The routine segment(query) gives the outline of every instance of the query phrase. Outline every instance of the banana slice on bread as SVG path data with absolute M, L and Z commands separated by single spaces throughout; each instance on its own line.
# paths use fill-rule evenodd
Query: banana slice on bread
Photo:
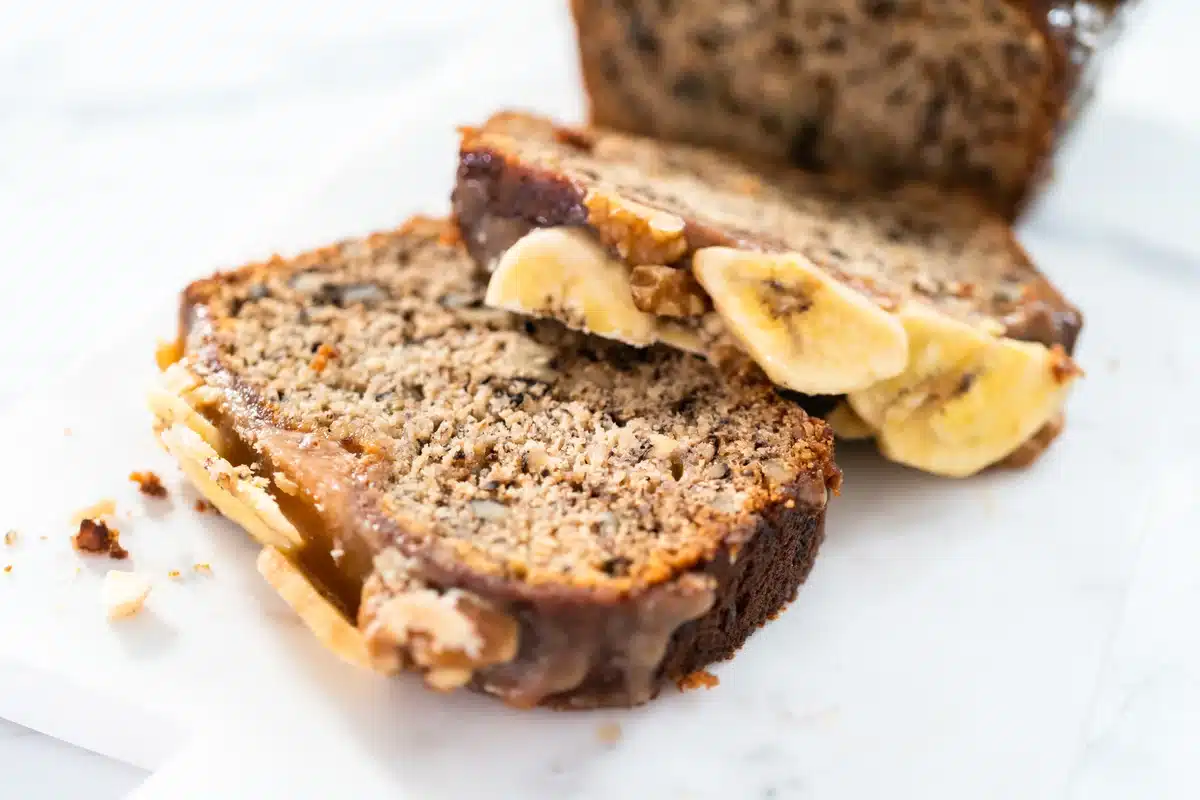
M 909 354 L 906 334 L 901 322 L 863 295 L 840 283 L 796 253 L 766 253 L 714 246 L 695 251 L 691 268 L 729 329 L 774 382 L 794 391 L 810 394 L 838 394 L 864 388 L 903 371 Z
M 1077 371 L 1068 359 L 1082 326 L 1082 315 L 1038 270 L 1005 220 L 969 194 L 913 183 L 869 187 L 847 174 L 810 172 L 743 162 L 723 152 L 594 128 L 563 127 L 552 120 L 518 112 L 498 112 L 480 126 L 463 126 L 453 203 L 458 224 L 479 265 L 502 262 L 488 299 L 511 310 L 556 317 L 569 326 L 637 345 L 671 340 L 718 361 L 742 350 L 779 386 L 804 394 L 850 396 L 830 417 L 843 433 L 878 440 L 887 456 L 941 475 L 964 475 L 1008 459 L 1056 416 Z M 1023 462 L 1044 448 L 1045 434 L 1018 459 Z M 576 277 L 586 264 L 590 279 Z
M 1061 349 L 1010 339 L 951 317 L 928 304 L 910 303 L 894 314 L 832 278 L 795 253 L 767 253 L 712 246 L 694 252 L 691 273 L 710 298 L 721 328 L 727 330 L 773 381 L 786 388 L 809 394 L 844 394 L 848 397 L 826 416 L 842 438 L 875 438 L 887 458 L 949 478 L 971 475 L 1008 457 L 1059 414 L 1078 370 Z M 532 230 L 504 253 L 489 282 L 486 303 L 495 307 L 559 320 L 567 326 L 639 346 L 662 342 L 710 355 L 714 337 L 703 338 L 675 317 L 656 315 L 638 308 L 631 284 L 631 270 L 582 229 L 543 228 Z
M 850 407 L 875 433 L 881 451 L 890 459 L 939 475 L 963 478 L 1008 457 L 1059 415 L 1071 385 L 1081 372 L 1061 349 L 1004 338 L 948 317 L 928 307 L 912 305 L 897 312 L 908 334 L 910 353 L 907 367 L 900 375 L 847 395 Z
M 633 299 L 628 267 L 608 255 L 600 243 L 580 229 L 546 228 L 532 231 L 507 250 L 498 263 L 489 281 L 485 301 L 489 306 L 559 320 L 570 327 L 638 346 L 644 346 L 658 342 L 656 317 L 638 309 Z

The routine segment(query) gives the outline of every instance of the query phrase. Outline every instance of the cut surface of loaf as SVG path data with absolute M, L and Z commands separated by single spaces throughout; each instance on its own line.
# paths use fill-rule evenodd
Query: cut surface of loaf
M 467 684 L 517 705 L 605 706 L 643 703 L 666 682 L 733 653 L 746 637 L 790 601 L 810 568 L 822 535 L 827 493 L 839 480 L 827 426 L 781 398 L 749 362 L 720 371 L 702 359 L 663 347 L 638 349 L 482 307 L 486 284 L 446 221 L 416 220 L 397 231 L 247 268 L 191 285 L 183 298 L 182 360 L 170 367 L 154 407 L 161 438 L 199 488 L 268 547 L 259 567 L 319 636 L 351 660 L 383 671 L 416 668 L 439 690 Z
M 806 394 L 842 394 L 876 433 L 885 454 L 939 474 L 966 475 L 1003 459 L 1058 414 L 1077 371 L 1069 357 L 1082 323 L 1080 313 L 1037 271 L 1005 222 L 968 197 L 913 183 L 882 192 L 842 178 L 791 170 L 757 171 L 721 153 L 594 129 L 572 129 L 526 114 L 505 111 L 478 128 L 464 128 L 454 206 L 469 249 L 492 273 L 487 301 L 492 305 L 557 319 L 569 326 L 640 345 L 663 341 L 720 361 L 729 350 L 745 350 L 778 385 Z
M 851 169 L 885 181 L 913 177 L 982 191 L 1003 214 L 1014 214 L 1037 181 L 1060 133 L 1090 93 L 1089 65 L 1114 20 L 1120 0 L 790 0 L 691 0 L 572 0 L 582 65 L 595 123 L 638 133 L 718 147 L 816 170 Z

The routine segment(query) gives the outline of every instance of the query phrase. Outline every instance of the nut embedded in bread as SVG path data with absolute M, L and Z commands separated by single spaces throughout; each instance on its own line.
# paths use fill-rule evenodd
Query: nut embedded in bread
M 1003 214 L 1014 214 L 1035 187 L 1062 132 L 1090 95 L 1089 68 L 1103 35 L 1112 31 L 1121 0 L 1062 2 L 1009 0 L 802 0 L 795 2 L 756 0 L 665 2 L 658 0 L 572 0 L 583 73 L 590 100 L 593 123 L 655 137 L 706 145 L 815 170 L 852 170 L 884 183 L 913 178 L 982 191 Z
M 1068 358 L 1082 323 L 1081 316 L 1035 268 L 1005 222 L 970 197 L 912 183 L 883 192 L 847 179 L 782 169 L 761 173 L 725 154 L 594 129 L 566 129 L 542 118 L 512 112 L 496 114 L 481 127 L 464 129 L 454 204 L 467 246 L 491 275 L 487 301 L 493 306 L 557 320 L 573 328 L 639 345 L 662 341 L 722 362 L 732 350 L 748 353 L 775 383 L 804 394 L 844 394 L 890 458 L 937 474 L 964 477 L 1006 458 L 1060 412 L 1077 370 Z M 1028 391 L 1009 392 L 1010 378 Z
M 696 357 L 663 347 L 637 349 L 483 307 L 486 282 L 443 221 L 415 220 L 400 230 L 241 270 L 190 286 L 184 297 L 183 358 L 164 373 L 165 388 L 152 397 L 161 438 L 202 492 L 266 546 L 260 566 L 317 635 L 348 660 L 388 672 L 412 668 L 440 691 L 466 685 L 518 705 L 604 706 L 643 703 L 668 682 L 729 654 L 794 597 L 821 540 L 827 492 L 838 480 L 828 428 L 778 396 L 751 364 L 731 362 L 725 372 Z M 312 358 L 324 348 L 337 352 L 317 368 Z

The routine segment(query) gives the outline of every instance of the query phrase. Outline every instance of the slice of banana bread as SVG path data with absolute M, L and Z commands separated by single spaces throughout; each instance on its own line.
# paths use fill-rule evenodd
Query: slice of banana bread
M 981 190 L 1004 214 L 1015 214 L 1039 177 L 1060 133 L 1090 95 L 1091 65 L 1103 34 L 1111 32 L 1119 0 L 736 0 L 572 0 L 582 65 L 595 123 L 638 133 L 724 148 L 818 170 L 834 167 L 864 172 L 886 182 L 902 176 Z
M 1080 315 L 1034 267 L 1005 222 L 966 196 L 911 183 L 883 192 L 843 179 L 795 170 L 755 171 L 721 153 L 594 129 L 568 129 L 529 115 L 503 112 L 479 128 L 464 129 L 453 206 L 475 259 L 491 270 L 488 304 L 559 320 L 571 327 L 641 345 L 662 341 L 721 360 L 733 349 L 745 349 L 781 387 L 807 394 L 844 394 L 892 459 L 940 474 L 965 476 L 1004 459 L 1059 414 L 1077 370 L 1069 357 L 1082 323 Z
M 749 362 L 720 371 L 704 360 L 667 348 L 634 348 L 483 307 L 484 284 L 448 222 L 417 219 L 398 231 L 242 269 L 191 285 L 183 295 L 181 360 L 165 371 L 164 384 L 151 398 L 160 436 L 197 487 L 266 546 L 259 568 L 323 641 L 348 659 L 386 672 L 416 668 L 439 690 L 468 685 L 517 705 L 620 706 L 646 702 L 667 682 L 731 654 L 792 599 L 811 566 L 821 539 L 827 495 L 839 482 L 827 426 L 781 398 Z

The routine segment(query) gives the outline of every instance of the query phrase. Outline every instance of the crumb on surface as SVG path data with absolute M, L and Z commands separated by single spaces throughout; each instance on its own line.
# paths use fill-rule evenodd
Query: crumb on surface
M 106 573 L 102 590 L 102 599 L 108 618 L 111 620 L 134 616 L 141 611 L 152 587 L 146 578 L 134 572 L 111 570 Z
M 91 505 L 80 509 L 75 512 L 72 517 L 72 524 L 78 524 L 86 519 L 97 520 L 103 517 L 111 517 L 116 515 L 116 501 L 110 498 L 105 498 Z
M 197 499 L 193 505 L 194 510 L 199 513 L 205 513 L 213 507 L 208 502 L 202 499 Z
M 157 474 L 152 471 L 135 471 L 130 473 L 129 479 L 137 484 L 140 492 L 145 495 L 156 498 L 164 498 L 168 495 L 168 491 Z
M 17 543 L 19 535 L 17 530 L 13 529 L 10 529 L 5 532 L 3 539 L 5 546 L 12 546 Z
M 9 564 L 4 567 L 3 571 L 6 573 L 11 573 L 13 568 L 13 565 Z
M 68 427 L 63 430 L 64 436 L 71 436 L 73 432 L 71 428 Z
M 609 744 L 614 744 L 621 738 L 621 727 L 619 723 L 611 721 L 600 724 L 597 729 L 597 737 L 602 743 Z
M 212 569 L 210 564 L 206 562 L 199 562 L 193 565 L 193 570 L 199 574 L 212 575 Z
M 167 574 L 168 578 L 173 580 L 177 580 L 181 578 L 181 572 L 178 570 L 170 570 Z
M 677 685 L 680 691 L 688 691 L 701 688 L 710 689 L 718 685 L 719 678 L 706 670 L 702 669 L 688 674 L 677 680 Z
M 115 559 L 122 560 L 129 556 L 128 551 L 119 544 L 119 530 L 111 528 L 102 520 L 92 519 L 82 519 L 79 524 L 79 531 L 72 537 L 72 542 L 76 550 L 83 553 L 100 554 L 106 554 Z

